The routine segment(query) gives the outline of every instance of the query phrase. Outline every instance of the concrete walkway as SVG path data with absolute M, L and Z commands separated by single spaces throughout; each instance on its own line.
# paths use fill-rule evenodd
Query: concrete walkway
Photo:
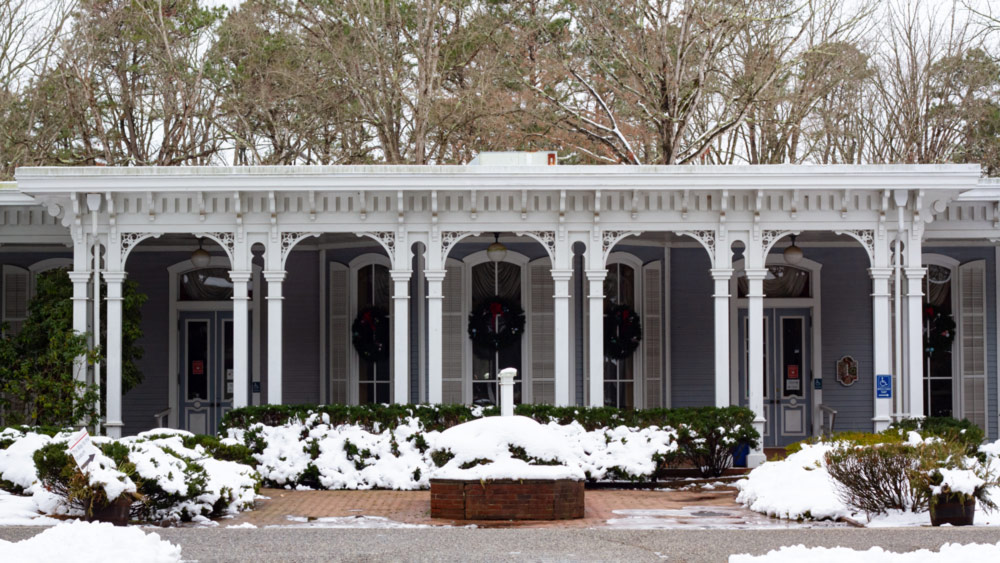
M 430 518 L 430 491 L 294 491 L 278 489 L 264 489 L 260 493 L 268 499 L 258 501 L 256 509 L 241 514 L 234 519 L 219 521 L 223 527 L 251 524 L 257 527 L 280 526 L 350 527 L 383 526 L 390 527 L 395 524 L 442 526 L 458 526 L 538 528 L 647 528 L 660 529 L 686 527 L 697 529 L 778 527 L 801 526 L 796 524 L 774 520 L 749 511 L 735 503 L 736 490 L 722 486 L 711 489 L 681 490 L 588 490 L 585 497 L 586 509 L 584 519 L 557 521 L 459 521 Z

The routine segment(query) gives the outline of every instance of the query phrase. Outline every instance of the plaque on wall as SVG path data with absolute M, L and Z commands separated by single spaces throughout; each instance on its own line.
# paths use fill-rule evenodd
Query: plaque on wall
M 845 386 L 851 386 L 859 379 L 858 370 L 858 363 L 852 356 L 844 356 L 839 360 L 837 361 L 836 370 L 837 378 L 838 382 Z

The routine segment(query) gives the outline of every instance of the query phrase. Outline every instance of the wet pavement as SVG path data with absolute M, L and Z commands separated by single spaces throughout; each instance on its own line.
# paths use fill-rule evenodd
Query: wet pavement
M 740 529 L 840 527 L 846 524 L 826 522 L 793 522 L 775 519 L 750 511 L 735 502 L 736 490 L 722 482 L 703 486 L 690 486 L 680 489 L 634 490 L 599 489 L 585 491 L 585 517 L 581 519 L 556 521 L 464 521 L 430 518 L 430 491 L 296 491 L 277 489 L 264 489 L 255 509 L 228 520 L 220 520 L 219 525 L 245 527 L 388 528 L 438 526 L 497 528 L 599 528 L 622 529 Z

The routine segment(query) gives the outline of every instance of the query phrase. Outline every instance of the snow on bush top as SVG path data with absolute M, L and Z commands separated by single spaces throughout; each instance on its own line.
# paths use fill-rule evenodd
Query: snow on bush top
M 560 479 L 583 480 L 585 475 L 580 463 L 581 453 L 568 448 L 563 433 L 523 416 L 489 417 L 460 424 L 442 432 L 436 439 L 432 456 L 444 454 L 453 456 L 444 465 L 433 471 L 432 478 L 471 480 L 496 479 Z
M 511 418 L 489 417 L 469 422 L 468 429 L 456 430 L 457 426 L 443 432 L 425 430 L 417 417 L 403 419 L 399 424 L 376 433 L 359 424 L 331 424 L 327 413 L 315 413 L 300 420 L 292 419 L 277 427 L 255 423 L 246 428 L 230 428 L 221 442 L 244 444 L 254 452 L 258 470 L 267 485 L 291 488 L 358 489 L 382 488 L 404 490 L 428 488 L 431 473 L 461 453 L 461 459 L 452 464 L 451 468 L 482 459 L 521 459 L 522 464 L 506 464 L 521 467 L 533 465 L 532 476 L 562 471 L 576 479 L 607 480 L 645 480 L 653 477 L 661 462 L 677 449 L 677 433 L 671 429 L 652 427 L 635 429 L 622 426 L 588 431 L 576 421 L 562 426 L 554 422 L 540 424 L 527 417 L 514 417 L 518 422 L 502 422 Z M 461 451 L 467 445 L 479 449 L 482 436 L 469 438 L 468 433 L 483 432 L 497 425 L 501 433 L 486 452 L 466 454 Z M 539 461 L 553 461 L 570 469 L 539 469 Z M 442 440 L 453 440 L 462 447 L 449 449 Z M 497 446 L 504 435 L 511 439 Z M 473 473 L 484 475 L 485 468 Z

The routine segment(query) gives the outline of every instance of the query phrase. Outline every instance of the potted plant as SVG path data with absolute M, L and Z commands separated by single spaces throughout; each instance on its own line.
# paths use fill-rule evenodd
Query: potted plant
M 928 496 L 931 522 L 934 527 L 948 524 L 959 526 L 973 524 L 977 501 L 988 511 L 993 511 L 998 507 L 988 493 L 988 488 L 1000 485 L 1000 480 L 990 472 L 987 466 L 971 458 L 965 458 L 954 466 L 937 468 L 925 473 L 920 485 Z

